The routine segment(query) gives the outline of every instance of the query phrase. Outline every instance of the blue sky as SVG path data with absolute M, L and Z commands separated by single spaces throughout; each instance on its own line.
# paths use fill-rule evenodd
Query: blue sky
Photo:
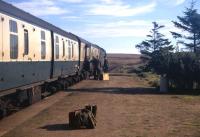
M 176 17 L 182 15 L 185 8 L 189 6 L 190 0 L 3 0 L 20 8 L 61 28 L 65 30 L 73 33 L 84 38 L 89 41 L 95 43 L 100 46 L 107 50 L 108 53 L 139 53 L 137 49 L 136 50 L 134 46 L 142 41 L 148 33 L 152 26 L 152 22 L 156 21 L 161 24 L 166 26 L 162 31 L 168 38 L 173 39 L 169 32 L 176 29 L 171 22 L 172 20 L 176 20 Z M 200 0 L 196 0 L 196 4 L 195 8 L 200 9 Z

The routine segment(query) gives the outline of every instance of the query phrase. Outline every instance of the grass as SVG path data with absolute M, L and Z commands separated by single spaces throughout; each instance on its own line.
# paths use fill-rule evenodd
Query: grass
M 184 95 L 186 96 L 182 96 L 180 97 L 182 101 L 186 102 L 187 103 L 195 102 L 200 100 L 200 96 L 188 95 Z
M 142 85 L 154 87 L 158 87 L 159 85 L 159 76 L 150 72 L 142 72 L 140 68 L 141 64 L 133 64 L 129 63 L 131 64 L 118 64 L 118 65 L 115 69 L 110 72 L 113 73 L 128 74 L 130 74 L 131 75 L 141 83 L 143 83 Z

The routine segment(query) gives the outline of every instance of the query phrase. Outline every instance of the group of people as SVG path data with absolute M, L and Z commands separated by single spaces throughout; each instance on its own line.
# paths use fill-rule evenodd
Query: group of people
M 89 58 L 85 57 L 87 58 L 85 59 L 83 67 L 86 72 L 89 74 L 87 74 L 88 76 L 86 77 L 89 77 L 91 73 L 93 75 L 95 80 L 101 80 L 103 76 L 102 75 L 102 71 L 105 72 L 106 74 L 108 71 L 108 61 L 106 56 L 104 57 L 103 71 L 102 69 L 102 66 L 101 61 L 100 61 L 98 56 L 96 57 L 93 56 L 93 57 L 90 61 Z

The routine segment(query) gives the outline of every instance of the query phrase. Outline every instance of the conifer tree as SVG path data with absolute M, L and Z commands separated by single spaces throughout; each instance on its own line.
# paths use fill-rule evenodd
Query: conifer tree
M 152 53 L 161 49 L 166 48 L 170 50 L 172 50 L 173 49 L 171 45 L 170 46 L 171 42 L 166 38 L 165 37 L 165 36 L 159 32 L 161 28 L 165 28 L 164 27 L 163 25 L 160 25 L 156 22 L 152 22 L 153 24 L 153 28 L 151 30 L 149 35 L 147 35 L 147 39 L 141 42 L 140 44 L 136 45 L 136 49 L 137 48 L 139 49 L 141 53 L 146 55 L 151 56 L 151 52 Z
M 184 15 L 183 17 L 177 16 L 178 20 L 179 21 L 172 21 L 176 27 L 182 31 L 181 33 L 177 32 L 171 32 L 174 38 L 178 39 L 179 43 L 183 44 L 185 46 L 193 52 L 196 53 L 198 49 L 200 46 L 200 14 L 197 13 L 197 9 L 194 8 L 195 3 L 192 0 L 191 5 L 188 9 L 187 7 L 185 12 L 184 10 Z
M 136 45 L 136 48 L 138 48 L 143 56 L 141 57 L 144 62 L 146 62 L 146 67 L 144 68 L 152 70 L 156 73 L 159 74 L 165 74 L 167 71 L 168 66 L 168 62 L 169 52 L 173 50 L 173 46 L 172 46 L 170 41 L 162 34 L 160 33 L 160 29 L 164 28 L 164 26 L 159 24 L 155 22 L 153 22 L 153 27 L 150 32 L 150 35 L 147 35 L 147 39 L 141 42 L 140 44 Z

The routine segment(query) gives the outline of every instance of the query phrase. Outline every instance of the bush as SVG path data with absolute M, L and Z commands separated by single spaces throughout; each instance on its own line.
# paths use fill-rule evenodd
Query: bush
M 200 84 L 200 59 L 195 53 L 189 52 L 180 52 L 178 53 L 173 53 L 169 61 L 169 67 L 166 74 L 170 82 L 171 87 L 177 88 L 180 89 L 193 89 L 194 87 L 194 85 L 198 85 Z M 197 87 L 199 86 L 195 86 Z
M 150 81 L 148 84 L 153 87 L 159 87 L 160 85 L 159 86 L 159 81 L 157 80 L 153 80 L 155 81 Z

